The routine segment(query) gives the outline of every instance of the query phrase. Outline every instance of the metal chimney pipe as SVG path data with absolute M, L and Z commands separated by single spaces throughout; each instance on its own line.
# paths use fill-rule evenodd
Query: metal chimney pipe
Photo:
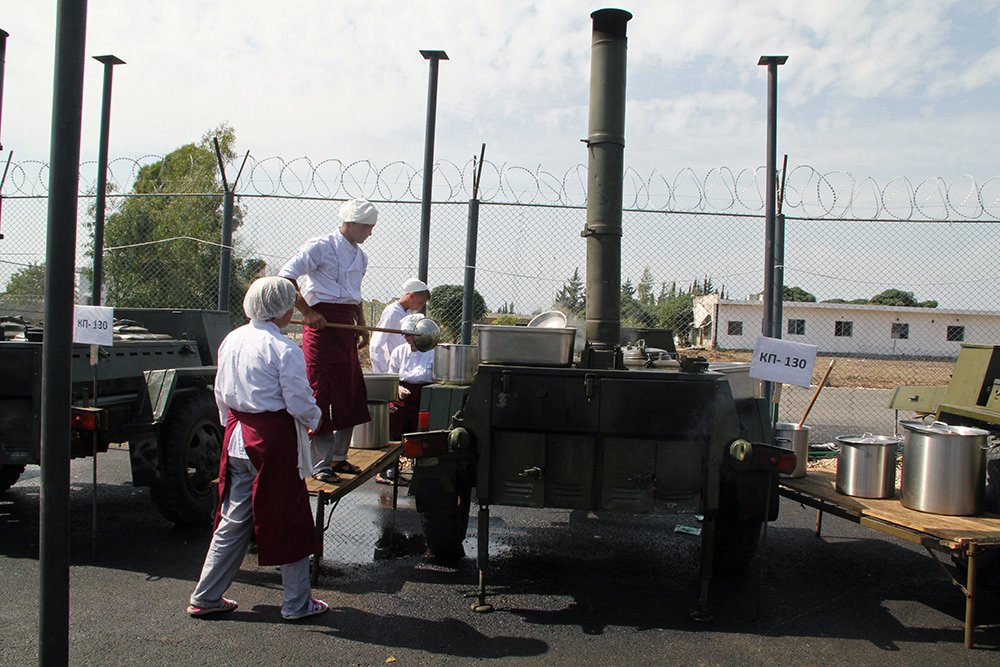
M 629 12 L 618 9 L 601 9 L 592 13 L 593 26 L 588 138 L 588 175 L 586 227 L 581 234 L 587 239 L 587 288 L 585 332 L 588 346 L 596 351 L 610 351 L 618 345 L 620 336 L 622 201 L 623 196 L 626 63 L 627 42 L 625 25 L 633 17 Z

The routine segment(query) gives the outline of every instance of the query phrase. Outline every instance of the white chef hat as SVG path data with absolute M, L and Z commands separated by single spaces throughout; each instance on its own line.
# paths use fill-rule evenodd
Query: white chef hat
M 427 291 L 430 289 L 426 282 L 414 277 L 411 277 L 404 282 L 402 286 L 402 294 Z
M 375 225 L 376 223 L 378 214 L 376 209 L 369 201 L 361 199 L 352 199 L 344 202 L 339 209 L 338 216 L 342 222 L 369 225 Z
M 413 313 L 403 317 L 400 322 L 400 330 L 406 335 L 411 335 L 416 334 L 416 324 L 426 316 L 420 313 Z
M 243 302 L 244 311 L 251 320 L 265 321 L 281 317 L 294 305 L 296 297 L 296 289 L 292 282 L 284 278 L 273 276 L 256 279 L 251 285 L 246 292 Z

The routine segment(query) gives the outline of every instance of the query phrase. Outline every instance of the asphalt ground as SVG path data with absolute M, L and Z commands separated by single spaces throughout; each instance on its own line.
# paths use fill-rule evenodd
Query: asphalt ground
M 419 518 L 405 494 L 395 512 L 389 507 L 388 488 L 370 483 L 349 496 L 352 506 L 338 508 L 328 531 L 327 552 L 315 594 L 332 605 L 328 614 L 290 623 L 280 619 L 280 576 L 274 568 L 260 568 L 250 553 L 228 595 L 241 604 L 237 612 L 193 620 L 184 611 L 207 548 L 209 530 L 175 528 L 156 514 L 145 490 L 131 487 L 125 450 L 113 450 L 99 458 L 97 533 L 91 534 L 91 461 L 74 461 L 71 501 L 70 663 L 74 665 L 315 665 L 599 664 L 604 665 L 870 665 L 996 665 L 1000 651 L 1000 589 L 980 586 L 974 649 L 963 647 L 964 596 L 924 549 L 832 516 L 825 517 L 823 537 L 814 536 L 815 511 L 785 500 L 747 576 L 712 580 L 713 623 L 695 623 L 688 616 L 698 597 L 698 536 L 675 532 L 676 525 L 698 526 L 692 516 L 648 516 L 492 507 L 491 556 L 488 586 L 496 612 L 476 615 L 468 609 L 478 581 L 473 557 L 453 569 L 425 562 L 421 555 Z M 0 666 L 30 665 L 38 662 L 38 467 L 31 467 L 0 502 Z M 476 517 L 472 518 L 466 553 L 474 555 Z M 365 521 L 337 521 L 348 513 L 364 513 Z

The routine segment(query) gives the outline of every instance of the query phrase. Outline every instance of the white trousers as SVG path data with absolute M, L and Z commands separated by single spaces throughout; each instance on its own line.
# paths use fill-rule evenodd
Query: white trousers
M 221 520 L 213 535 L 198 583 L 190 598 L 190 605 L 202 607 L 220 606 L 222 596 L 231 585 L 245 556 L 253 528 L 252 507 L 252 487 L 257 471 L 250 460 L 229 457 L 228 462 L 229 481 L 221 509 Z M 307 611 L 310 605 L 312 591 L 309 576 L 309 556 L 301 560 L 280 566 L 283 588 L 282 615 L 294 615 Z
M 346 460 L 353 431 L 353 426 L 311 437 L 313 452 L 313 474 L 331 470 L 334 464 Z

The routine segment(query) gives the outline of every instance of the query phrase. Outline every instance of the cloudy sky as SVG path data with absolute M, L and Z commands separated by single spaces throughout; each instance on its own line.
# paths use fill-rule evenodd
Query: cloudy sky
M 111 157 L 164 154 L 226 122 L 236 128 L 239 152 L 249 150 L 255 158 L 369 160 L 382 165 L 398 160 L 422 165 L 428 66 L 419 49 L 445 49 L 451 59 L 440 66 L 436 158 L 463 164 L 487 142 L 487 160 L 558 172 L 584 162 L 590 51 L 590 11 L 608 4 L 573 0 L 292 0 L 172 0 L 168 2 L 89 1 L 86 55 L 114 54 L 128 63 L 115 69 L 111 137 Z M 618 6 L 630 12 L 626 164 L 641 173 L 755 168 L 765 162 L 766 68 L 756 66 L 761 54 L 783 54 L 790 59 L 779 70 L 778 153 L 789 154 L 789 165 L 809 164 L 822 172 L 845 170 L 857 178 L 974 178 L 980 183 L 998 175 L 1000 96 L 1000 1 L 726 0 L 632 0 Z M 0 143 L 16 160 L 48 160 L 56 4 L 55 0 L 4 0 L 0 25 L 8 34 Z M 85 70 L 82 159 L 96 160 L 103 66 L 88 58 Z

